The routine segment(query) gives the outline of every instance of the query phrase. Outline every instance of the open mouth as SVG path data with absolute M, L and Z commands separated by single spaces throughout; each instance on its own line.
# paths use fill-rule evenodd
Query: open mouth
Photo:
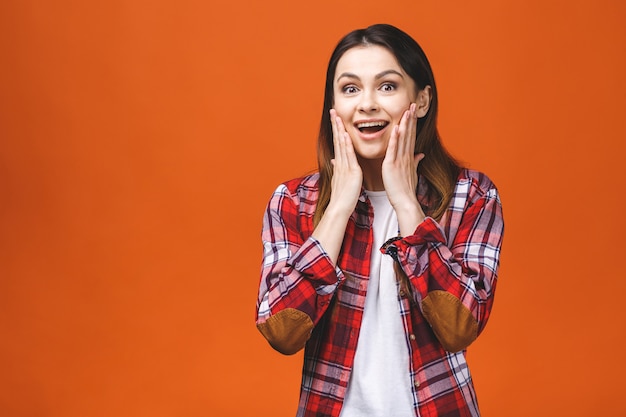
M 388 124 L 388 122 L 384 121 L 375 121 L 371 122 L 367 122 L 357 123 L 356 126 L 359 131 L 363 133 L 375 133 L 380 131 L 385 128 Z

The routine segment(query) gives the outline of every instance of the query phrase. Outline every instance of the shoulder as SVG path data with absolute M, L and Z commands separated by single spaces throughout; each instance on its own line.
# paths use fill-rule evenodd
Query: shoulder
M 279 185 L 278 189 L 282 189 L 287 192 L 291 194 L 297 194 L 310 193 L 317 192 L 318 188 L 319 178 L 319 173 L 316 172 L 311 174 L 301 177 L 296 178 L 286 181 Z
M 275 190 L 272 196 L 272 201 L 276 203 L 280 202 L 281 206 L 284 200 L 289 200 L 294 206 L 298 207 L 298 211 L 302 214 L 314 212 L 319 193 L 319 173 L 312 174 L 286 181 L 280 184 Z
M 458 178 L 455 189 L 455 197 L 459 194 L 465 194 L 469 200 L 475 201 L 482 198 L 494 198 L 499 201 L 499 194 L 496 186 L 488 176 L 482 172 L 466 168 L 462 168 Z
M 281 183 L 276 189 L 275 193 L 279 193 L 285 195 L 296 198 L 298 197 L 303 198 L 309 197 L 318 193 L 319 175 L 317 172 L 312 174 L 292 179 Z

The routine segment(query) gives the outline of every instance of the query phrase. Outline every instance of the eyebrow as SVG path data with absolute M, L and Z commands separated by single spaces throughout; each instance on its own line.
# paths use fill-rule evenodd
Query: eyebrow
M 379 79 L 385 76 L 390 74 L 394 74 L 399 76 L 402 78 L 404 78 L 402 74 L 396 70 L 390 69 L 382 72 L 374 76 L 375 79 Z M 345 78 L 343 77 L 359 80 L 361 79 L 356 74 L 352 73 L 344 72 L 346 73 L 343 73 L 338 77 L 336 81 L 338 81 L 342 78 Z

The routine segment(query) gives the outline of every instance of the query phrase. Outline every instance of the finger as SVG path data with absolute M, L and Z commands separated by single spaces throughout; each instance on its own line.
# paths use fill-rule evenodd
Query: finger
M 404 112 L 403 116 L 399 125 L 398 147 L 397 152 L 397 156 L 400 157 L 406 154 L 408 147 L 408 142 L 410 142 L 408 135 L 410 131 L 409 129 L 409 125 L 411 117 L 410 109 Z
M 406 113 L 406 117 L 407 117 L 405 126 L 403 146 L 402 152 L 403 151 L 405 155 L 413 155 L 414 144 L 415 140 L 414 134 L 415 132 L 414 128 L 415 116 L 415 104 L 411 103 Z
M 350 168 L 355 168 L 359 166 L 358 162 L 352 141 L 350 135 L 346 132 L 344 132 L 345 148 L 344 146 L 345 151 L 346 161 Z
M 424 153 L 419 153 L 414 156 L 414 160 L 416 168 L 417 168 L 418 164 L 419 166 L 420 161 L 424 159 L 425 155 Z
M 333 118 L 335 130 L 334 133 L 334 139 L 336 142 L 335 154 L 335 158 L 337 163 L 342 165 L 347 162 L 346 149 L 346 141 L 345 137 L 347 134 L 345 127 L 341 118 L 340 118 L 333 109 L 334 118 Z
M 329 113 L 330 115 L 330 120 L 332 129 L 333 139 L 334 156 L 337 157 L 337 156 L 339 152 L 339 138 L 336 118 L 337 120 L 336 112 L 334 109 L 330 109 Z
M 411 113 L 410 121 L 409 126 L 409 141 L 407 150 L 410 154 L 414 154 L 416 145 L 417 125 L 418 121 L 416 109 L 416 103 L 412 103 L 410 107 Z
M 393 162 L 397 159 L 397 154 L 399 135 L 399 126 L 397 125 L 393 127 L 388 144 L 384 160 L 389 162 Z
M 339 146 L 339 150 L 342 164 L 347 162 L 346 145 L 346 136 L 348 135 L 345 129 L 345 127 L 341 118 L 337 116 L 335 120 L 337 131 L 337 138 Z

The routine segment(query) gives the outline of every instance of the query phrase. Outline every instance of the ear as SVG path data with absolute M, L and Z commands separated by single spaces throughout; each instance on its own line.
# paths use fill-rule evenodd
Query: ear
M 429 109 L 431 101 L 431 86 L 427 85 L 425 88 L 419 91 L 417 96 L 416 103 L 416 114 L 418 118 L 424 117 L 427 113 Z

